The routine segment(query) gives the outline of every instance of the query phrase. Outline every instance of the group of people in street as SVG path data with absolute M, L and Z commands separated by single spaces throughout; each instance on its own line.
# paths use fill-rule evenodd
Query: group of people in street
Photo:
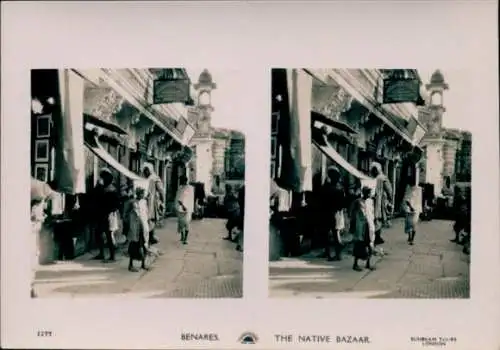
M 161 225 L 164 215 L 164 193 L 162 181 L 154 170 L 154 166 L 150 163 L 144 163 L 141 173 L 145 181 L 139 183 L 129 180 L 124 191 L 120 191 L 116 185 L 116 179 L 109 168 L 101 168 L 96 186 L 81 198 L 77 206 L 83 219 L 93 233 L 94 241 L 98 249 L 98 254 L 93 257 L 94 260 L 100 260 L 104 263 L 111 263 L 116 261 L 116 253 L 119 245 L 123 245 L 128 248 L 123 253 L 129 257 L 129 271 L 140 271 L 134 267 L 134 261 L 140 261 L 142 269 L 148 270 L 147 256 L 163 254 L 158 250 L 151 248 L 160 242 L 156 234 L 156 228 Z M 39 236 L 47 217 L 50 217 L 50 209 L 51 199 L 57 192 L 52 189 L 50 185 L 32 178 L 31 193 L 31 224 L 36 238 L 32 256 L 38 261 L 39 251 Z M 186 244 L 189 231 L 189 226 L 194 210 L 194 188 L 187 183 L 187 178 L 181 176 L 176 201 L 176 212 L 178 219 L 178 232 L 182 243 Z M 35 262 L 33 269 L 34 272 L 39 262 Z M 71 232 L 65 232 L 64 235 L 71 235 Z M 58 247 L 60 251 L 64 247 Z
M 353 269 L 357 271 L 363 270 L 359 266 L 359 260 L 366 260 L 366 268 L 371 270 L 375 269 L 370 260 L 374 254 L 385 254 L 382 248 L 375 249 L 386 243 L 382 236 L 384 228 L 387 227 L 392 209 L 392 186 L 382 170 L 382 166 L 374 161 L 370 168 L 370 174 L 374 180 L 374 188 L 365 185 L 363 187 L 358 179 L 356 188 L 351 193 L 346 194 L 344 188 L 340 171 L 335 167 L 330 167 L 327 172 L 327 179 L 316 194 L 316 200 L 320 234 L 325 239 L 325 255 L 328 261 L 338 261 L 342 259 L 342 252 L 344 248 L 341 233 L 346 231 L 351 233 L 353 244 Z M 333 237 L 334 257 L 330 252 L 330 237 Z M 350 224 L 346 225 L 346 216 L 347 216 Z
M 340 170 L 334 166 L 328 167 L 325 182 L 314 187 L 307 205 L 309 209 L 302 212 L 298 222 L 303 221 L 307 224 L 297 225 L 304 230 L 316 232 L 314 236 L 322 238 L 324 253 L 320 256 L 330 261 L 340 261 L 347 245 L 342 241 L 346 233 L 350 233 L 352 239 L 353 269 L 360 272 L 359 260 L 366 262 L 366 268 L 371 270 L 375 269 L 370 260 L 373 255 L 387 255 L 382 246 L 385 242 L 383 235 L 384 229 L 389 227 L 394 204 L 392 186 L 388 178 L 384 173 L 380 163 L 375 162 L 370 165 L 370 174 L 373 180 L 371 185 L 362 185 L 362 181 L 357 179 L 355 188 L 346 191 Z M 405 215 L 404 233 L 408 236 L 408 245 L 414 245 L 419 217 L 422 211 L 421 196 L 419 196 L 419 187 L 416 183 L 416 179 L 409 179 L 407 187 L 404 195 L 402 208 Z M 277 246 L 276 237 L 280 235 L 280 231 L 289 229 L 284 225 L 286 213 L 290 211 L 292 204 L 290 193 L 274 183 L 271 193 L 271 246 Z M 276 252 L 270 257 L 271 261 L 277 258 Z M 284 234 L 280 237 L 285 241 Z
M 237 190 L 227 183 L 225 187 L 224 207 L 227 220 L 226 224 L 227 234 L 223 239 L 237 243 L 236 244 L 236 250 L 241 251 L 243 250 L 244 235 L 243 237 L 244 230 L 245 196 L 245 186 L 243 185 Z
M 81 198 L 79 207 L 82 217 L 93 233 L 94 241 L 99 252 L 92 260 L 100 260 L 104 263 L 116 262 L 116 253 L 119 245 L 127 247 L 123 253 L 129 257 L 128 270 L 132 272 L 141 271 L 133 265 L 135 261 L 139 261 L 141 270 L 149 270 L 147 256 L 162 255 L 161 251 L 152 247 L 160 242 L 156 232 L 164 217 L 165 201 L 163 184 L 151 163 L 144 163 L 141 173 L 144 181 L 128 180 L 125 190 L 121 191 L 117 186 L 117 180 L 109 168 L 101 168 L 96 186 Z M 186 176 L 180 176 L 179 185 L 175 198 L 174 209 L 177 220 L 177 230 L 181 244 L 188 244 L 191 222 L 203 200 L 197 197 L 195 186 L 189 184 Z M 226 227 L 228 231 L 226 239 L 236 242 L 236 250 L 243 251 L 244 186 L 236 190 L 227 184 L 224 203 L 227 216 Z M 33 230 L 37 239 L 44 223 L 50 206 L 52 194 L 57 193 L 48 184 L 32 178 L 31 205 L 31 220 Z M 39 244 L 37 240 L 32 255 L 38 262 Z M 38 264 L 34 262 L 33 274 Z
M 156 254 L 163 254 L 159 251 L 153 252 L 151 247 L 160 242 L 154 230 L 159 226 L 164 216 L 164 193 L 162 181 L 155 172 L 152 164 L 144 163 L 142 174 L 147 181 L 146 188 L 130 184 L 122 215 L 123 231 L 127 238 L 130 271 L 138 271 L 133 264 L 134 259 L 140 261 L 142 269 L 149 269 L 146 262 L 146 256 Z M 98 240 L 100 252 L 95 259 L 104 259 L 104 244 L 101 237 L 105 236 L 110 254 L 110 258 L 104 261 L 114 261 L 115 241 L 112 234 L 117 226 L 114 223 L 114 218 L 119 213 L 120 200 L 112 184 L 113 180 L 111 173 L 108 169 L 102 169 L 99 183 L 94 190 L 94 200 L 100 204 L 100 213 L 97 217 L 98 223 L 96 233 L 100 239 Z M 177 220 L 177 230 L 182 244 L 188 244 L 188 238 L 192 219 L 195 212 L 195 187 L 189 184 L 186 176 L 180 176 L 178 189 L 176 194 L 174 207 Z
M 115 253 L 117 244 L 116 235 L 120 228 L 121 221 L 122 234 L 125 238 L 125 243 L 128 243 L 128 253 L 130 260 L 129 271 L 137 271 L 133 265 L 133 260 L 140 260 L 142 269 L 148 269 L 146 262 L 146 256 L 152 254 L 151 247 L 159 242 L 154 231 L 162 219 L 164 209 L 163 186 L 161 180 L 155 172 L 152 163 L 145 163 L 142 168 L 142 175 L 147 181 L 147 185 L 143 187 L 138 186 L 130 180 L 124 194 L 119 191 L 115 185 L 115 179 L 110 169 L 104 168 L 100 171 L 98 183 L 89 194 L 92 207 L 95 238 L 99 252 L 93 259 L 100 260 L 106 263 L 115 261 Z M 106 247 L 110 256 L 106 259 L 105 252 Z

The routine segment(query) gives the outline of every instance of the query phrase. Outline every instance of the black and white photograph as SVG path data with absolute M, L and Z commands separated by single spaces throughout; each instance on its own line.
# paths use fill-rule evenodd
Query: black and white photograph
M 1 110 L 1 298 L 1 348 L 92 349 L 321 349 L 350 350 L 439 348 L 492 350 L 500 344 L 500 261 L 499 140 L 498 1 L 386 1 L 157 1 L 2 1 Z
M 245 197 L 245 133 L 231 127 L 231 78 L 232 72 L 206 69 L 165 68 L 139 69 L 134 68 L 105 69 L 31 69 L 31 91 L 32 145 L 31 220 L 33 231 L 33 278 L 30 296 L 40 298 L 118 297 L 125 296 L 141 298 L 242 298 Z
M 460 70 L 435 69 L 431 71 L 412 69 L 333 69 L 272 69 L 271 186 L 270 192 L 269 295 L 273 298 L 381 298 L 432 299 L 469 298 L 470 285 L 469 270 L 471 247 L 471 201 L 472 135 L 461 122 L 466 101 L 462 97 L 467 88 L 467 76 Z

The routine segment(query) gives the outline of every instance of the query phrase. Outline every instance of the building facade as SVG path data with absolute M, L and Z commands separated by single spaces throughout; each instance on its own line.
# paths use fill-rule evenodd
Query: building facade
M 243 134 L 239 132 L 235 131 L 230 131 L 230 137 L 229 142 L 226 149 L 225 156 L 225 167 L 226 179 L 231 180 L 243 180 L 245 175 L 245 139 Z
M 457 183 L 462 183 L 470 185 L 472 176 L 472 136 L 470 132 L 464 131 L 461 134 L 461 140 L 460 138 L 458 149 L 456 153 L 455 172 L 455 179 Z
M 416 166 L 422 155 L 422 150 L 417 146 L 426 131 L 418 120 L 418 110 L 415 103 L 388 104 L 381 103 L 381 86 L 384 79 L 393 72 L 387 70 L 355 69 L 306 69 L 301 73 L 312 76 L 309 121 L 311 125 L 311 147 L 312 189 L 324 182 L 328 166 L 335 165 L 344 173 L 346 189 L 356 186 L 356 179 L 365 179 L 369 177 L 369 167 L 372 162 L 377 161 L 382 165 L 393 186 L 393 192 L 396 212 L 398 211 L 410 173 L 418 171 Z M 282 181 L 284 157 L 283 153 L 289 141 L 283 138 L 283 130 L 289 128 L 283 121 L 289 119 L 290 87 L 287 83 L 286 70 L 273 69 L 271 144 L 271 178 Z M 412 69 L 409 73 L 419 79 L 417 72 Z
M 244 181 L 244 135 L 229 129 L 218 128 L 214 128 L 211 123 L 214 106 L 212 106 L 211 97 L 212 91 L 217 88 L 209 71 L 205 69 L 200 75 L 198 82 L 194 85 L 194 89 L 196 96 L 197 105 L 189 110 L 190 120 L 195 126 L 197 131 L 192 140 L 191 145 L 194 155 L 190 164 L 191 174 L 190 178 L 192 182 L 202 182 L 205 186 L 205 191 L 209 194 L 220 195 L 224 193 L 226 183 L 241 185 Z
M 93 235 L 89 227 L 80 224 L 86 221 L 76 219 L 70 215 L 81 217 L 90 213 L 86 213 L 87 192 L 95 186 L 101 169 L 106 166 L 114 173 L 117 187 L 123 194 L 131 181 L 141 180 L 141 166 L 146 162 L 151 162 L 165 185 L 166 210 L 172 207 L 180 175 L 186 173 L 186 165 L 191 155 L 188 145 L 196 130 L 187 120 L 185 103 L 156 104 L 153 100 L 153 83 L 159 79 L 166 79 L 165 74 L 188 78 L 185 69 L 107 69 L 77 70 L 68 69 L 63 70 L 35 70 L 31 71 L 33 106 L 42 104 L 43 108 L 32 108 L 32 176 L 46 182 L 65 194 L 64 220 L 71 223 L 71 232 L 66 233 L 74 238 L 74 254 L 78 255 L 93 246 Z M 70 169 L 72 179 L 66 178 L 69 187 L 64 187 L 62 175 L 63 168 Z
M 226 164 L 226 151 L 229 146 L 230 138 L 230 132 L 226 130 L 219 129 L 214 131 L 213 138 L 214 142 L 213 143 L 212 151 L 213 159 L 213 167 L 212 171 L 213 177 L 213 181 L 212 192 L 215 194 L 220 194 L 224 193 L 224 187 Z

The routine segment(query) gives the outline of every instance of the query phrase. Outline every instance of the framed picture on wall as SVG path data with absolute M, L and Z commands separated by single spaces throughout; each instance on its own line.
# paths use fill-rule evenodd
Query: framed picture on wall
M 38 162 L 48 162 L 49 160 L 49 156 L 50 152 L 49 147 L 49 140 L 36 140 L 35 143 L 35 161 Z
M 270 165 L 270 171 L 271 179 L 274 179 L 276 175 L 276 171 L 275 166 L 276 165 L 275 161 L 272 161 Z
M 37 139 L 38 138 L 43 138 L 50 137 L 51 116 L 52 115 L 49 114 L 45 115 L 41 115 L 37 117 L 36 130 Z
M 271 134 L 273 134 L 273 135 L 278 133 L 278 129 L 280 113 L 278 112 L 274 112 L 276 113 L 272 113 L 271 120 Z
M 34 174 L 36 179 L 41 181 L 46 182 L 48 181 L 49 173 L 49 168 L 48 164 L 36 164 L 35 167 L 35 174 Z

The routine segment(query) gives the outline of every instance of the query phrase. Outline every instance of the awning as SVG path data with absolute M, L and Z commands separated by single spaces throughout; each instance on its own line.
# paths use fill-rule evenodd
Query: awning
M 360 91 L 354 86 L 352 81 L 356 81 L 355 77 L 349 76 L 349 69 L 329 69 L 324 71 L 320 70 L 314 70 L 313 74 L 319 79 L 323 81 L 329 76 L 338 82 L 350 94 L 371 112 L 391 128 L 407 142 L 413 145 L 411 138 L 401 128 L 394 124 L 394 120 L 390 120 L 387 116 L 387 113 L 382 113 L 375 104 L 375 101 L 370 100 L 365 93 Z
M 85 146 L 103 161 L 124 176 L 129 179 L 133 181 L 137 185 L 141 184 L 141 188 L 146 182 L 147 184 L 147 179 L 146 179 L 131 171 L 124 166 L 115 159 L 112 155 L 107 152 L 99 142 L 95 134 L 85 129 Z
M 88 114 L 84 114 L 84 121 L 85 123 L 89 123 L 94 125 L 108 130 L 122 135 L 126 135 L 127 133 L 126 131 L 119 126 L 113 123 L 106 121 L 101 118 Z
M 361 180 L 363 186 L 367 186 L 374 189 L 376 185 L 376 180 L 370 177 L 362 172 L 352 165 L 337 152 L 330 143 L 327 138 L 325 134 L 320 131 L 319 129 L 313 130 L 313 144 L 324 154 L 330 159 L 350 174 L 357 178 Z
M 352 134 L 357 134 L 357 131 L 347 124 L 340 121 L 335 120 L 328 118 L 320 113 L 313 111 L 311 113 L 311 119 L 313 124 L 315 123 L 314 122 L 318 121 L 332 127 L 345 132 Z

